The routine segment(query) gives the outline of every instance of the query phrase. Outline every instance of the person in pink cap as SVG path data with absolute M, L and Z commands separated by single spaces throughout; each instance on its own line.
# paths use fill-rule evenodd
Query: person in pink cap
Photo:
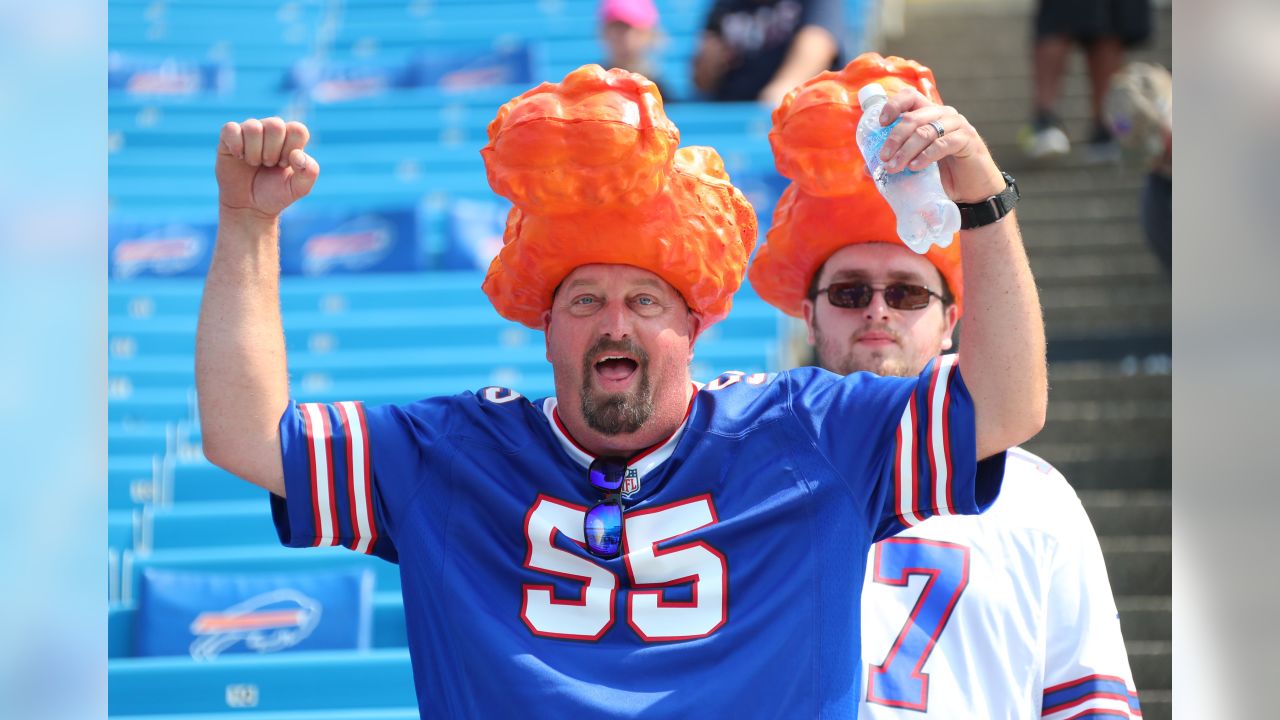
M 644 75 L 658 86 L 660 94 L 667 103 L 673 99 L 660 79 L 661 72 L 653 58 L 653 52 L 661 36 L 660 17 L 653 0 L 602 0 L 599 10 L 601 39 L 606 49 L 606 58 L 601 64 L 606 68 L 619 68 Z

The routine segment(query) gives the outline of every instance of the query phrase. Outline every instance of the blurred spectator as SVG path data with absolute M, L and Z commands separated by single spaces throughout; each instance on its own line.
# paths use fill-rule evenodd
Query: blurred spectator
M 651 56 L 660 36 L 659 14 L 653 0 L 603 0 L 600 5 L 600 30 L 607 57 L 602 64 L 606 69 L 619 68 L 642 74 L 656 84 L 665 102 L 673 100 L 660 78 L 660 70 Z
M 1148 243 L 1167 271 L 1171 271 L 1172 153 L 1172 77 L 1168 70 L 1158 64 L 1130 63 L 1114 76 L 1104 102 L 1104 114 L 1110 131 L 1123 149 L 1136 155 L 1149 170 L 1142 200 L 1142 221 Z
M 839 69 L 842 65 L 839 40 L 843 32 L 842 0 L 716 0 L 709 14 L 694 62 L 694 84 L 708 98 L 720 101 L 758 100 L 775 107 L 792 88 L 821 71 Z
M 1066 67 L 1073 45 L 1079 44 L 1084 48 L 1091 88 L 1090 102 L 1093 125 L 1086 153 L 1091 160 L 1111 160 L 1117 156 L 1117 148 L 1102 118 L 1102 105 L 1111 77 L 1121 66 L 1124 48 L 1142 43 L 1151 35 L 1152 15 L 1150 0 L 1040 0 L 1034 23 L 1035 43 L 1033 53 L 1034 75 L 1034 103 L 1032 125 L 1023 130 L 1020 141 L 1025 152 L 1034 160 L 1068 155 L 1071 144 L 1056 110 Z

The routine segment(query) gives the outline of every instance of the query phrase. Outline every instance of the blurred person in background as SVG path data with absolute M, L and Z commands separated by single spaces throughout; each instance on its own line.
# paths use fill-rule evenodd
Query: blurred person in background
M 1145 166 L 1148 172 L 1142 198 L 1142 224 L 1149 245 L 1167 272 L 1171 272 L 1172 255 L 1172 104 L 1173 84 L 1170 72 L 1161 65 L 1135 62 L 1127 65 L 1114 77 L 1106 97 L 1104 110 L 1108 126 L 1121 147 Z
M 938 515 L 872 547 L 864 580 L 862 614 L 864 679 L 859 717 L 887 720 L 911 717 L 988 718 L 1140 717 L 1140 708 L 1100 544 L 1081 501 L 1063 476 L 1046 461 L 1018 447 L 1007 452 L 1002 491 L 990 510 L 979 516 Z M 867 174 L 856 149 L 843 153 L 834 148 L 808 162 L 793 162 L 797 147 L 824 147 L 832 137 L 847 137 L 850 146 L 861 111 L 855 103 L 859 87 L 877 81 L 890 93 L 905 86 L 930 94 L 935 86 L 932 71 L 914 62 L 867 52 L 838 73 L 824 73 L 794 90 L 775 113 L 771 140 L 780 170 L 794 181 L 775 211 L 772 227 L 748 274 L 760 296 L 786 313 L 804 318 L 819 367 L 842 376 L 865 372 L 889 376 L 913 376 L 953 347 L 953 333 L 964 309 L 965 286 L 961 265 L 962 237 L 920 256 L 897 238 L 895 214 Z
M 822 71 L 841 67 L 840 40 L 844 32 L 842 0 L 717 0 L 709 13 L 693 63 L 694 85 L 708 98 L 719 101 L 759 101 L 773 108 L 793 87 Z
M 606 68 L 618 68 L 641 74 L 657 85 L 665 103 L 675 99 L 661 80 L 661 71 L 653 56 L 656 47 L 662 36 L 660 26 L 660 16 L 653 0 L 602 0 L 599 10 L 601 39 L 606 49 L 606 58 L 602 65 Z
M 1019 141 L 1025 153 L 1033 160 L 1045 160 L 1065 156 L 1070 153 L 1071 143 L 1057 109 L 1067 64 L 1073 47 L 1078 44 L 1084 49 L 1090 85 L 1090 105 L 1092 125 L 1085 153 L 1087 160 L 1099 162 L 1116 160 L 1118 151 L 1102 115 L 1102 105 L 1112 76 L 1122 65 L 1124 49 L 1145 42 L 1151 34 L 1153 18 L 1150 0 L 1040 0 L 1034 22 L 1033 73 L 1033 111 L 1031 124 L 1020 131 Z

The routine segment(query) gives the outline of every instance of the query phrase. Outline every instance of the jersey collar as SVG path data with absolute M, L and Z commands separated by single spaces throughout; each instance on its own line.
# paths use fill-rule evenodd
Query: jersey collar
M 693 381 L 694 392 L 690 399 L 685 416 L 675 431 L 665 440 L 640 451 L 629 459 L 627 467 L 636 469 L 638 479 L 643 480 L 646 474 L 659 466 L 672 455 L 686 426 L 698 392 L 703 387 L 702 383 Z M 544 398 L 542 405 L 543 414 L 560 445 L 573 460 L 586 469 L 596 457 L 576 442 L 563 425 L 557 412 L 558 402 L 555 396 Z

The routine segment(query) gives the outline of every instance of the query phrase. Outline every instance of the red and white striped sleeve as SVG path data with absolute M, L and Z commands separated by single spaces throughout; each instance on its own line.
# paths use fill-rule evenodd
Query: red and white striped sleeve
M 323 546 L 343 546 L 355 551 L 396 560 L 395 548 L 387 534 L 372 463 L 368 420 L 362 403 L 347 401 L 334 403 L 291 403 L 281 420 L 280 428 L 287 500 L 272 496 L 273 515 L 281 541 L 289 547 Z
M 914 526 L 935 515 L 975 514 L 984 510 L 996 498 L 1003 473 L 1003 454 L 982 463 L 976 461 L 975 426 L 972 402 L 960 376 L 957 355 L 943 355 L 932 362 L 917 379 L 899 419 L 894 437 L 891 473 L 892 492 L 887 498 L 886 514 L 897 521 L 882 527 L 881 538 Z

